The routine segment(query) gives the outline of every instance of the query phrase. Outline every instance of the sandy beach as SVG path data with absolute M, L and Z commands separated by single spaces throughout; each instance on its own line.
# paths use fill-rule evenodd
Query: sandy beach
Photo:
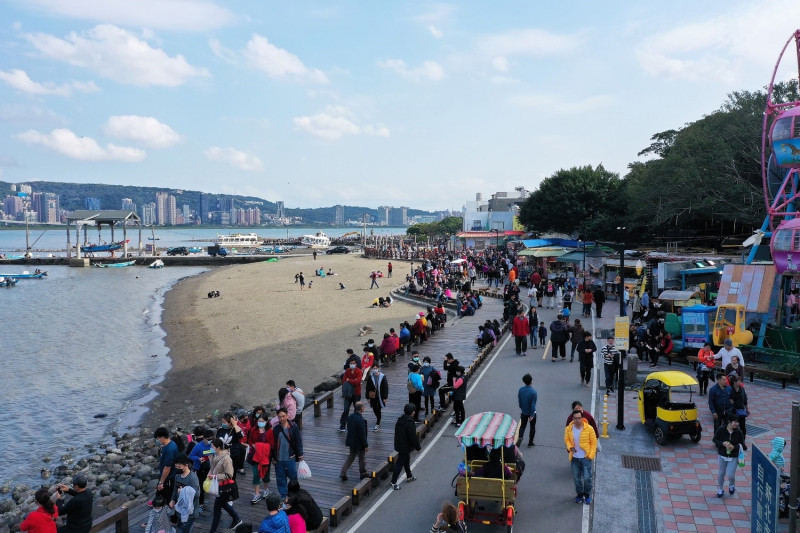
M 234 402 L 249 408 L 272 400 L 288 378 L 293 380 L 309 394 L 317 384 L 341 370 L 347 347 L 359 354 L 368 337 L 380 344 L 384 332 L 411 318 L 423 308 L 396 301 L 390 308 L 371 308 L 372 300 L 403 284 L 409 268 L 408 262 L 394 262 L 394 278 L 379 278 L 380 289 L 369 289 L 371 269 L 386 272 L 387 261 L 365 259 L 358 255 L 326 255 L 322 253 L 315 262 L 311 255 L 285 256 L 278 261 L 222 267 L 182 281 L 174 286 L 166 295 L 162 326 L 165 330 L 172 366 L 164 381 L 155 387 L 160 394 L 151 404 L 145 422 L 148 427 L 203 418 L 217 410 L 223 414 Z M 314 275 L 314 269 L 331 268 L 336 275 L 323 278 Z M 294 277 L 301 270 L 305 275 L 306 289 L 301 291 Z M 359 328 L 369 324 L 375 332 L 359 338 Z M 221 297 L 209 299 L 206 294 L 211 290 L 220 291 Z M 346 290 L 339 290 L 339 282 L 345 283 Z

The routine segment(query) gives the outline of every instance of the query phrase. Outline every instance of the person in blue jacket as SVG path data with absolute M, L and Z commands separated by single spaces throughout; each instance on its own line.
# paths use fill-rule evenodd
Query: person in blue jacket
M 533 447 L 535 434 L 536 420 L 536 405 L 538 397 L 538 393 L 532 386 L 532 376 L 527 372 L 522 378 L 524 385 L 518 390 L 518 401 L 521 412 L 520 421 L 520 430 L 517 444 L 521 445 L 528 422 L 530 422 L 530 430 L 528 442 L 528 447 Z
M 731 411 L 731 407 L 730 388 L 727 383 L 727 378 L 723 373 L 717 374 L 717 384 L 711 387 L 708 392 L 708 404 L 714 420 L 714 432 L 721 427 L 725 418 Z

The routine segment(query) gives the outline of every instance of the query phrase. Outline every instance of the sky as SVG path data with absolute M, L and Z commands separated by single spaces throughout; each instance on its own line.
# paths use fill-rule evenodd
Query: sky
M 598 164 L 622 176 L 656 132 L 679 128 L 719 108 L 731 91 L 765 88 L 783 44 L 800 25 L 800 4 L 797 0 L 636 2 L 611 0 L 604 2 L 463 1 L 459 3 L 236 0 L 0 0 L 0 180 L 15 182 L 37 180 L 153 186 L 255 196 L 295 207 L 403 205 L 426 210 L 460 209 L 465 201 L 522 186 L 530 190 L 559 169 Z M 778 78 L 798 75 L 788 55 Z

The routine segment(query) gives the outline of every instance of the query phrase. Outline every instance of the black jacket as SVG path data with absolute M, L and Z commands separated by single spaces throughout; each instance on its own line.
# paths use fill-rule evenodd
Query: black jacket
M 590 364 L 590 368 L 593 368 L 594 355 L 597 351 L 597 347 L 593 340 L 588 341 L 584 339 L 579 342 L 576 347 L 579 357 L 579 361 L 585 362 Z M 592 349 L 591 353 L 586 353 L 585 350 L 588 349 Z
M 375 380 L 371 372 L 370 374 L 366 379 L 366 396 L 369 400 L 372 406 L 375 402 L 379 402 L 381 406 L 384 406 L 389 393 L 388 386 L 388 380 L 386 376 L 381 373 L 378 389 L 376 389 Z M 376 393 L 374 398 L 370 398 L 370 392 L 374 392 Z
M 561 320 L 556 319 L 550 325 L 551 337 L 551 341 L 553 344 L 566 343 L 568 339 L 568 332 L 566 324 Z
M 347 427 L 346 442 L 345 444 L 353 450 L 360 451 L 368 448 L 367 431 L 367 425 L 366 421 L 360 413 L 356 412 L 350 414 L 347 420 Z
M 303 517 L 306 523 L 306 528 L 310 531 L 318 528 L 321 524 L 323 520 L 323 513 L 311 495 L 305 489 L 301 489 L 296 493 L 289 493 L 288 502 L 293 510 L 297 509 Z
M 421 449 L 418 437 L 416 431 L 416 424 L 411 416 L 403 414 L 399 418 L 395 426 L 394 441 L 394 448 L 399 453 L 409 453 L 413 450 L 419 450 Z
M 468 379 L 466 375 L 462 375 L 463 383 L 460 388 L 454 388 L 452 392 L 452 398 L 454 401 L 458 400 L 463 402 L 466 398 L 467 389 L 468 383 Z
M 448 363 L 446 359 L 443 364 L 443 368 L 447 373 L 447 384 L 451 387 L 456 376 L 456 370 L 460 365 L 459 361 L 455 358 L 452 363 Z
M 80 492 L 71 489 L 66 493 L 73 497 L 66 503 L 61 498 L 56 502 L 59 516 L 66 516 L 66 524 L 65 528 L 68 533 L 88 533 L 92 526 L 93 493 L 89 490 L 85 490 Z
M 743 447 L 744 451 L 748 449 L 744 442 L 744 436 L 740 429 L 736 429 L 732 433 L 728 431 L 727 425 L 723 425 L 715 432 L 713 439 L 713 443 L 717 446 L 718 454 L 724 457 L 738 457 L 739 453 L 739 444 Z M 734 446 L 730 453 L 727 450 L 723 444 L 726 441 L 731 443 Z

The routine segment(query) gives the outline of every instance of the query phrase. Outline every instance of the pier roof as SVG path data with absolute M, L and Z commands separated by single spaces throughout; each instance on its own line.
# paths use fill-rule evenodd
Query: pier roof
M 140 222 L 140 218 L 135 212 L 128 210 L 76 210 L 67 216 L 68 223 L 79 221 L 93 222 L 97 225 L 107 224 L 112 225 L 118 222 L 124 222 L 131 221 Z

